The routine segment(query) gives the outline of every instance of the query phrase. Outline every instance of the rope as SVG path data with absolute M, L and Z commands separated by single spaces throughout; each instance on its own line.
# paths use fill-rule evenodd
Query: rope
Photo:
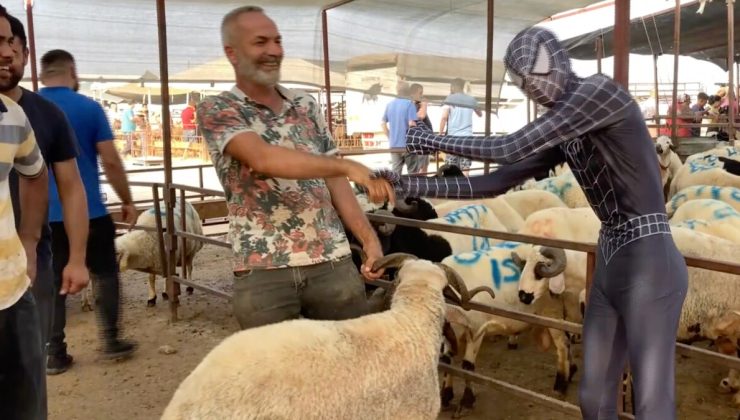
M 650 37 L 650 36 L 645 23 L 644 17 L 641 17 L 641 19 L 649 46 L 649 47 L 651 51 L 651 55 L 655 55 L 655 54 Z

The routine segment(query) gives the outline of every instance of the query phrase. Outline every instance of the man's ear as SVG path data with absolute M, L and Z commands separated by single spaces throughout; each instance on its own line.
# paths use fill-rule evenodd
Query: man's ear
M 551 57 L 547 48 L 544 43 L 540 43 L 538 47 L 537 55 L 535 61 L 531 70 L 529 74 L 538 75 L 546 75 L 550 73 L 552 68 Z
M 224 46 L 224 52 L 228 60 L 229 60 L 232 65 L 236 66 L 238 62 L 234 48 L 230 46 Z

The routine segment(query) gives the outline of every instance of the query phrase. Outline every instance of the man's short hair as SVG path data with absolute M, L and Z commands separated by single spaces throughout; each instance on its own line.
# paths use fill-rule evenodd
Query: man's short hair
M 412 92 L 423 91 L 423 87 L 421 84 L 417 83 L 413 83 L 410 87 L 410 92 Z
M 699 92 L 697 96 L 697 100 L 703 100 L 701 99 L 708 100 L 709 98 L 709 97 L 706 93 L 702 92 Z
M 231 30 L 234 23 L 242 14 L 255 12 L 264 13 L 264 9 L 258 6 L 249 6 L 243 6 L 232 10 L 225 15 L 222 21 L 221 28 L 222 45 L 226 46 L 232 43 L 232 34 Z
M 9 21 L 13 37 L 19 40 L 24 49 L 27 48 L 27 39 L 25 29 L 21 21 L 17 18 L 7 13 L 3 7 L 3 12 L 0 12 L 0 17 L 5 17 Z
M 69 68 L 74 65 L 74 58 L 71 53 L 60 49 L 54 49 L 56 50 L 51 50 L 44 54 L 41 59 L 41 75 L 45 77 L 51 77 L 66 74 Z
M 451 87 L 455 88 L 461 91 L 463 90 L 465 86 L 465 82 L 463 79 L 459 78 L 456 78 L 451 81 Z

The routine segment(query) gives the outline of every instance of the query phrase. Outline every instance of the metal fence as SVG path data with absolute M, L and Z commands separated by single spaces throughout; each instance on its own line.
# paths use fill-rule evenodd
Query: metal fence
M 231 248 L 230 243 L 210 237 L 185 232 L 184 203 L 188 197 L 187 192 L 194 193 L 198 196 L 224 196 L 224 192 L 173 183 L 166 192 L 164 183 L 148 183 L 138 182 L 134 185 L 151 187 L 154 205 L 158 214 L 163 214 L 160 202 L 160 189 L 163 189 L 164 205 L 175 207 L 175 202 L 169 202 L 168 197 L 178 197 L 182 213 L 180 231 L 169 233 L 159 217 L 155 228 L 148 227 L 144 229 L 157 232 L 161 257 L 170 301 L 171 320 L 177 322 L 180 288 L 182 284 L 225 299 L 232 298 L 228 293 L 200 284 L 187 275 L 183 267 L 179 275 L 176 270 L 177 265 L 184 267 L 184 253 L 178 254 L 177 249 L 185 250 L 186 241 L 193 240 L 220 247 Z M 383 222 L 438 231 L 555 247 L 588 253 L 587 288 L 590 287 L 595 259 L 596 245 L 592 243 L 585 243 L 544 238 L 514 233 L 449 225 L 440 223 L 367 213 L 368 220 L 376 222 Z M 526 399 L 567 414 L 580 415 L 580 409 L 576 405 L 525 389 L 509 383 L 440 363 L 440 371 Z M 461 306 L 466 309 L 509 318 L 537 326 L 581 334 L 583 325 L 568 321 L 485 305 L 469 301 Z M 733 369 L 740 369 L 740 359 L 676 342 L 678 354 L 695 358 Z M 685 257 L 687 266 L 740 275 L 740 264 L 701 258 Z M 620 418 L 630 419 L 635 417 L 620 411 Z M 374 282 L 382 286 L 388 286 L 387 282 Z

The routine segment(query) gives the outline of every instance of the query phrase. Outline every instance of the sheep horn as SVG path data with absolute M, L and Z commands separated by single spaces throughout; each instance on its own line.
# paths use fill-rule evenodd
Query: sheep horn
M 525 267 L 526 263 L 514 250 L 512 253 L 511 251 L 511 257 L 513 261 L 520 269 L 521 270 Z
M 350 243 L 350 249 L 360 255 L 361 259 L 363 263 L 367 260 L 367 256 L 362 247 L 357 244 L 353 243 Z
M 375 262 L 372 268 L 373 272 L 386 268 L 391 267 L 395 268 L 400 267 L 403 262 L 408 259 L 415 260 L 419 258 L 414 255 L 406 253 L 393 253 L 383 257 Z
M 559 275 L 565 270 L 567 261 L 566 255 L 564 250 L 560 248 L 546 247 L 542 247 L 540 250 L 541 255 L 551 260 L 547 262 L 538 262 L 535 267 L 535 273 L 542 278 L 550 278 Z
M 412 214 L 418 212 L 418 205 L 419 205 L 417 200 L 409 200 L 409 198 L 405 198 L 407 199 L 397 201 L 394 208 L 397 209 L 400 213 L 407 214 Z M 410 203 L 407 201 L 411 201 Z
M 450 267 L 440 263 L 437 264 L 446 272 L 449 286 L 459 294 L 460 296 L 459 302 L 454 302 L 461 305 L 467 303 L 477 294 L 481 292 L 486 292 L 495 300 L 495 293 L 489 287 L 481 286 L 468 291 L 465 283 L 457 272 Z

